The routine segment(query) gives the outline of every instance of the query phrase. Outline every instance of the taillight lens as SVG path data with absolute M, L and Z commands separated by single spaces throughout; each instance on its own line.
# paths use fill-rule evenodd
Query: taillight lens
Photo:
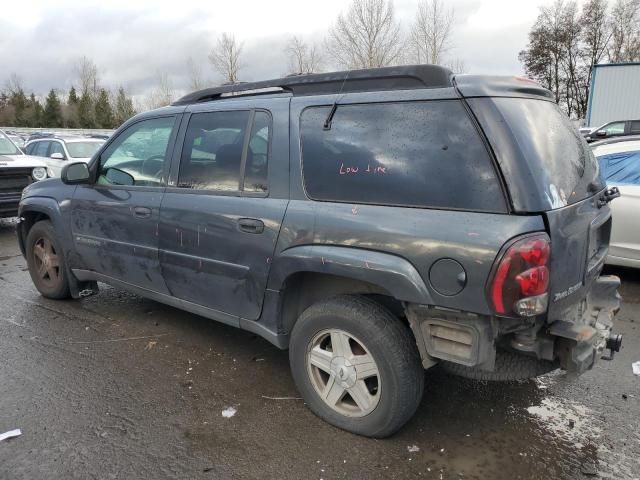
M 495 312 L 499 315 L 510 315 L 531 316 L 546 312 L 548 301 L 549 273 L 548 264 L 551 251 L 550 240 L 546 234 L 525 237 L 512 243 L 498 262 L 489 285 L 489 294 Z

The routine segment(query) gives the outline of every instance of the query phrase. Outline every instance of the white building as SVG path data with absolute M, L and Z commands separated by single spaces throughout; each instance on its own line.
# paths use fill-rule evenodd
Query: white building
M 586 124 L 591 127 L 597 127 L 611 121 L 624 120 L 640 120 L 640 62 L 633 63 L 605 64 L 594 64 L 589 95 Z

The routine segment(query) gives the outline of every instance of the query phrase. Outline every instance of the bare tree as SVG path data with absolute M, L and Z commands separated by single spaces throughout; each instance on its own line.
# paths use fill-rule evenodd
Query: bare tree
M 195 91 L 201 90 L 205 87 L 205 83 L 203 79 L 202 70 L 201 66 L 199 64 L 195 63 L 192 57 L 188 57 L 187 62 L 187 68 L 189 75 L 189 84 L 190 90 Z
M 443 64 L 445 55 L 451 48 L 451 36 L 452 28 L 455 16 L 455 12 L 453 8 L 446 8 L 442 0 L 422 0 L 418 5 L 416 17 L 411 30 L 410 40 L 417 63 Z
M 75 71 L 78 77 L 80 88 L 80 94 L 88 94 L 92 99 L 96 99 L 99 91 L 99 82 L 98 69 L 96 65 L 92 60 L 85 56 L 82 56 L 77 62 L 75 66 Z
M 240 61 L 240 57 L 243 47 L 242 43 L 238 42 L 233 34 L 223 33 L 218 40 L 216 45 L 211 51 L 209 55 L 209 59 L 212 64 L 214 69 L 229 83 L 237 83 L 239 71 L 241 67 Z
M 336 63 L 347 68 L 373 68 L 391 65 L 397 62 L 402 52 L 403 42 L 400 31 L 400 25 L 395 19 L 393 3 L 389 0 L 353 0 L 346 14 L 340 14 L 334 26 L 330 29 L 327 41 L 327 50 Z
M 6 83 L 5 89 L 10 96 L 19 94 L 20 92 L 24 92 L 24 86 L 22 78 L 16 73 L 12 73 Z
M 148 109 L 154 109 L 169 105 L 173 101 L 175 94 L 173 86 L 169 76 L 165 73 L 158 73 L 156 86 L 148 93 L 145 103 Z
M 297 36 L 293 36 L 286 45 L 285 52 L 289 60 L 289 73 L 303 73 L 307 74 L 320 72 L 322 60 L 319 50 L 315 45 L 309 45 L 301 38 Z
M 612 62 L 616 63 L 621 62 L 636 61 L 640 60 L 640 0 L 617 0 L 611 12 L 611 21 L 612 37 L 609 55 Z
M 460 74 L 465 72 L 466 68 L 465 62 L 461 59 L 459 58 L 455 58 L 444 63 L 444 66 L 448 68 L 455 73 Z

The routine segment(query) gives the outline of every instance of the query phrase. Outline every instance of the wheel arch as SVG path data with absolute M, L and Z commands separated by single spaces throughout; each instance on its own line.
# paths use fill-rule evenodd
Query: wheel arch
M 59 205 L 54 199 L 45 197 L 29 197 L 21 201 L 19 215 L 20 221 L 17 230 L 19 244 L 23 257 L 25 254 L 25 243 L 28 233 L 35 223 L 43 220 L 47 220 L 51 222 L 57 232 L 60 232 L 61 236 L 67 237 L 67 233 L 62 224 Z
M 431 295 L 416 269 L 406 259 L 386 253 L 357 248 L 338 246 L 312 246 L 295 247 L 284 252 L 275 260 L 269 282 L 269 288 L 280 292 L 279 331 L 285 334 L 289 334 L 299 315 L 308 307 L 317 301 L 338 295 L 364 295 L 372 298 L 400 317 L 404 317 L 403 302 L 432 304 Z

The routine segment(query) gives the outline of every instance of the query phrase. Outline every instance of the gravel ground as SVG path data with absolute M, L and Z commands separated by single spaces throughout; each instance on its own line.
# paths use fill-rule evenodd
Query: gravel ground
M 510 384 L 480 384 L 449 376 L 434 368 L 426 373 L 426 390 L 420 410 L 405 428 L 388 440 L 371 440 L 340 431 L 317 419 L 298 398 L 289 372 L 287 355 L 258 337 L 101 284 L 101 294 L 77 301 L 52 301 L 42 298 L 34 289 L 16 243 L 13 222 L 0 220 L 0 433 L 16 428 L 23 429 L 20 437 L 0 442 L 0 479 L 124 479 L 139 478 L 198 479 L 369 479 L 384 478 L 483 479 L 578 479 L 585 478 L 640 479 L 640 377 L 632 375 L 631 362 L 640 361 L 640 271 L 614 270 L 623 280 L 624 305 L 617 319 L 617 332 L 624 334 L 623 349 L 611 362 L 600 362 L 594 369 L 575 380 L 556 372 L 536 380 Z

